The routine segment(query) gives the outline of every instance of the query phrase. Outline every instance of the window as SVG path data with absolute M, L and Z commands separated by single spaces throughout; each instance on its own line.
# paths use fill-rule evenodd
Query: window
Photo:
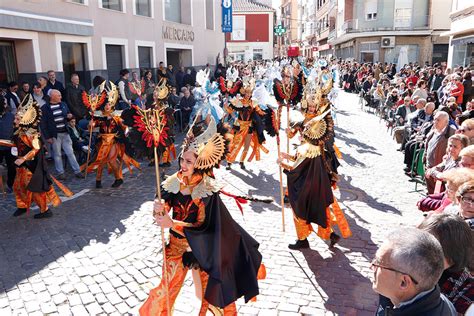
M 206 0 L 206 29 L 213 30 L 214 28 L 214 1 L 212 0 Z
M 0 83 L 5 85 L 9 82 L 18 80 L 17 75 L 17 63 L 15 54 L 14 43 L 7 41 L 0 41 L 0 56 L 3 56 L 0 59 Z
M 152 64 L 152 47 L 138 46 L 138 51 L 139 67 L 142 68 L 146 69 L 150 69 Z
M 395 28 L 400 27 L 411 27 L 413 0 L 397 0 L 395 1 L 394 12 L 394 26 Z
M 150 0 L 135 0 L 135 14 L 138 15 L 150 17 L 152 16 L 151 13 L 151 5 Z
M 181 0 L 164 0 L 165 12 L 165 20 L 178 23 L 181 23 Z
M 85 1 L 86 0 L 68 0 L 71 2 L 82 4 L 86 4 Z
M 262 60 L 263 58 L 263 49 L 254 49 L 253 52 L 253 60 Z
M 104 8 L 119 11 L 123 11 L 122 2 L 122 0 L 102 0 L 102 8 Z
M 233 30 L 231 34 L 231 39 L 233 40 L 237 40 L 242 41 L 246 39 L 246 35 L 245 20 L 246 22 L 245 16 L 243 16 L 233 15 L 232 20 L 233 18 Z
M 375 20 L 377 17 L 377 0 L 365 0 L 365 16 L 367 21 L 371 20 Z

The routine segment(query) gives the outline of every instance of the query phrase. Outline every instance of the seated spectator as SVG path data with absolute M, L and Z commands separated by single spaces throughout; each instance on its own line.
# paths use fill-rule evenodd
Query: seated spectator
M 456 118 L 456 122 L 459 126 L 460 125 L 466 120 L 474 118 L 474 100 L 473 100 L 466 102 L 466 111 L 462 112 L 463 113 Z
M 88 151 L 88 143 L 86 133 L 83 129 L 76 125 L 76 118 L 74 116 L 66 118 L 68 122 L 67 125 L 67 130 L 72 141 L 74 151 L 83 152 L 87 153 Z
M 413 93 L 412 98 L 416 96 L 417 96 L 426 100 L 428 97 L 428 93 L 426 87 L 426 82 L 422 80 L 419 80 L 417 84 L 417 87 Z
M 396 111 L 395 116 L 397 127 L 393 131 L 395 140 L 398 144 L 402 144 L 403 142 L 405 130 L 405 125 L 409 123 L 409 118 L 411 113 L 415 112 L 415 107 L 411 103 L 411 97 L 404 97 L 404 104 L 399 106 Z
M 443 158 L 443 161 L 439 164 L 429 169 L 427 169 L 425 175 L 427 183 L 430 182 L 433 186 L 437 180 L 441 181 L 441 174 L 453 168 L 458 168 L 460 164 L 461 157 L 459 155 L 462 149 L 469 145 L 469 141 L 467 137 L 459 134 L 456 134 L 451 136 L 448 140 L 448 144 L 446 154 Z M 435 182 L 434 184 L 431 182 Z
M 169 96 L 168 97 L 168 105 L 174 109 L 175 109 L 178 107 L 180 100 L 180 98 L 177 94 L 177 90 L 175 87 L 171 87 Z
M 189 122 L 190 116 L 193 109 L 195 105 L 195 100 L 193 96 L 188 88 L 183 88 L 183 96 L 180 101 L 179 106 L 178 108 L 182 111 L 183 125 L 184 126 L 185 126 L 190 123 Z
M 380 300 L 376 315 L 380 316 L 391 315 L 411 315 L 450 316 L 457 315 L 453 305 L 440 291 L 438 283 L 444 269 L 443 261 L 444 257 L 442 247 L 436 238 L 427 232 L 414 228 L 404 228 L 391 233 L 377 251 L 371 266 L 374 272 L 372 288 L 382 296 Z
M 470 119 L 463 121 L 463 122 L 458 130 L 458 132 L 468 137 L 469 141 L 471 145 L 474 145 L 474 119 Z
M 456 199 L 459 206 L 459 211 L 458 215 L 463 219 L 464 219 L 471 229 L 474 231 L 474 181 L 468 181 L 459 187 L 456 193 Z
M 433 214 L 424 220 L 419 226 L 419 228 L 433 235 L 440 243 L 442 247 L 444 255 L 444 270 L 438 282 L 441 291 L 453 304 L 457 312 L 462 315 L 467 314 L 468 309 L 474 310 L 471 303 L 474 299 L 474 278 L 469 271 L 474 268 L 472 260 L 474 252 L 473 249 L 474 242 L 473 235 L 470 228 L 462 218 L 457 215 L 451 214 Z
M 449 121 L 449 116 L 446 112 L 438 111 L 434 117 L 434 121 L 432 130 L 428 134 L 426 138 L 425 145 L 425 150 L 424 154 L 423 161 L 425 165 L 425 170 L 429 169 L 441 163 L 446 151 L 448 139 L 455 133 L 455 129 L 448 125 Z M 434 181 L 428 181 L 427 184 L 428 194 L 432 194 L 434 191 Z
M 463 168 L 457 168 L 451 169 L 441 174 L 441 178 L 446 182 L 446 198 L 442 202 L 441 206 L 434 211 L 439 212 L 448 212 L 455 213 L 459 211 L 459 206 L 455 198 L 455 194 L 460 186 L 465 183 L 474 180 L 474 170 L 469 168 L 461 167 Z
M 452 84 L 453 82 L 450 92 L 450 96 L 456 98 L 456 103 L 461 109 L 462 107 L 464 91 L 464 87 L 461 81 L 462 80 L 461 76 L 455 74 L 452 78 Z
M 376 88 L 373 93 L 374 100 L 375 104 L 375 107 L 379 108 L 384 102 L 385 100 L 385 94 L 383 90 L 383 88 L 381 84 L 377 84 Z

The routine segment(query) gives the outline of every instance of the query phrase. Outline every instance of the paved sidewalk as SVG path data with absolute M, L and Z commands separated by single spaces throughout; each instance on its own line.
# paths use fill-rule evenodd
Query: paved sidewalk
M 285 208 L 286 233 L 282 232 L 275 139 L 268 139 L 267 144 L 271 154 L 265 155 L 260 162 L 248 164 L 246 172 L 236 165 L 231 172 L 221 168 L 216 173 L 227 191 L 237 194 L 252 194 L 274 196 L 274 204 L 250 203 L 244 206 L 243 217 L 232 199 L 222 197 L 235 219 L 260 242 L 264 263 L 267 269 L 267 279 L 260 281 L 261 294 L 254 303 L 237 302 L 240 315 L 373 315 L 377 297 L 372 291 L 370 263 L 377 248 L 387 232 L 398 227 L 415 224 L 422 219 L 415 205 L 421 195 L 411 192 L 414 187 L 403 174 L 402 154 L 396 151 L 397 147 L 378 118 L 359 109 L 358 96 L 340 93 L 338 104 L 336 142 L 343 154 L 340 189 L 337 195 L 353 232 L 353 237 L 342 241 L 332 252 L 314 233 L 310 238 L 311 250 L 289 252 L 287 245 L 295 240 L 291 209 Z M 142 172 L 125 175 L 125 182 L 120 190 L 110 188 L 113 178 L 104 173 L 104 189 L 94 190 L 94 175 L 89 175 L 87 180 L 71 180 L 65 182 L 80 196 L 66 202 L 54 211 L 54 218 L 41 221 L 33 220 L 32 214 L 18 218 L 10 217 L 15 208 L 12 197 L 0 201 L 0 315 L 89 315 L 104 314 L 113 315 L 136 314 L 139 307 L 146 298 L 149 290 L 159 284 L 161 273 L 161 243 L 159 237 L 159 228 L 152 224 L 151 203 L 154 193 L 154 168 L 144 164 Z M 196 315 L 199 306 L 191 279 L 189 275 L 175 305 L 175 315 Z M 165 171 L 169 175 L 177 170 L 177 163 Z

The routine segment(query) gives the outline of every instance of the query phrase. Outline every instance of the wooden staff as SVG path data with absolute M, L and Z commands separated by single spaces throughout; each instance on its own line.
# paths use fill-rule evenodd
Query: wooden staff
M 166 245 L 165 242 L 164 228 L 161 225 L 161 239 L 162 243 L 163 261 L 163 276 L 166 299 L 167 311 L 167 315 L 170 316 L 170 306 L 168 286 L 169 284 L 167 270 L 167 262 L 165 250 Z M 157 152 L 157 148 L 158 147 L 154 146 L 154 158 L 155 162 L 156 182 L 157 196 L 159 201 L 161 202 L 161 191 L 160 176 L 158 156 Z M 163 215 L 165 214 L 160 214 Z
M 290 128 L 290 104 L 287 100 L 287 128 Z M 290 153 L 290 140 L 287 134 L 287 153 Z
M 85 172 L 85 176 L 84 179 L 86 179 L 88 173 L 87 171 L 90 158 L 91 145 L 92 137 L 92 132 L 94 125 L 93 115 L 92 114 L 91 119 L 90 127 L 89 140 L 87 156 Z
M 282 231 L 285 232 L 285 228 L 284 201 L 283 177 L 283 170 L 280 162 L 279 166 L 279 170 L 280 190 L 280 199 L 282 214 Z M 279 129 L 278 132 L 276 136 L 277 144 L 277 149 L 278 159 L 281 159 L 280 138 L 279 134 L 280 130 Z M 279 112 L 277 115 L 278 119 L 278 123 L 277 125 L 280 129 L 281 113 L 281 106 L 278 110 Z

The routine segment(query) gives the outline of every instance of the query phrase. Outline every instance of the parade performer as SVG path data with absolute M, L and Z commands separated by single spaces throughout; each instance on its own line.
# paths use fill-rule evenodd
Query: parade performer
M 263 132 L 266 127 L 272 127 L 272 123 L 265 123 L 272 121 L 273 111 L 271 108 L 263 104 L 259 104 L 253 97 L 253 91 L 255 87 L 255 79 L 248 77 L 244 77 L 242 81 L 244 83 L 240 89 L 240 94 L 231 100 L 228 105 L 233 111 L 237 112 L 238 117 L 233 126 L 233 138 L 230 147 L 230 151 L 227 157 L 227 168 L 230 169 L 232 163 L 236 160 L 239 153 L 242 150 L 240 157 L 240 167 L 245 170 L 244 162 L 247 156 L 250 147 L 252 147 L 252 151 L 247 161 L 250 162 L 254 157 L 258 162 L 260 159 L 261 151 L 268 153 L 268 149 L 264 148 L 265 137 Z M 268 132 L 272 133 L 269 129 Z
M 198 112 L 201 113 L 202 118 L 208 115 L 212 115 L 216 122 L 220 122 L 225 114 L 224 110 L 220 105 L 220 93 L 219 84 L 216 82 L 210 82 L 209 78 L 210 70 L 199 70 L 196 76 L 196 87 L 193 91 L 193 93 L 196 103 L 191 114 L 191 120 L 193 120 Z
M 140 315 L 167 315 L 167 298 L 171 309 L 183 284 L 188 270 L 192 268 L 196 286 L 203 294 L 199 315 L 205 315 L 209 309 L 224 315 L 237 315 L 235 301 L 242 296 L 248 301 L 259 294 L 257 276 L 261 271 L 261 255 L 258 250 L 259 244 L 241 227 L 234 221 L 219 196 L 219 188 L 213 174 L 213 168 L 217 167 L 227 152 L 226 130 L 218 125 L 210 114 L 204 121 L 196 122 L 201 115 L 197 115 L 184 140 L 180 157 L 180 171 L 167 178 L 162 185 L 162 201 L 155 201 L 154 212 L 156 223 L 161 226 L 170 229 L 170 240 L 165 250 L 167 279 L 163 273 L 163 279 L 168 281 L 168 288 L 164 281 L 156 288 L 151 291 L 147 300 L 140 309 Z M 172 215 L 167 214 L 172 210 Z
M 336 165 L 332 161 L 332 156 L 327 150 L 328 144 L 332 144 L 334 136 L 333 125 L 330 110 L 327 106 L 323 108 L 324 112 L 316 116 L 318 110 L 316 105 L 321 102 L 321 91 L 316 94 L 308 94 L 306 101 L 308 101 L 305 116 L 301 122 L 294 124 L 293 129 L 288 131 L 290 137 L 300 131 L 302 138 L 302 143 L 298 146 L 296 155 L 282 154 L 279 160 L 287 175 L 289 201 L 293 210 L 293 215 L 298 241 L 294 244 L 290 244 L 289 249 L 300 249 L 309 247 L 308 237 L 313 230 L 311 223 L 315 223 L 319 226 L 317 234 L 323 239 L 330 240 L 330 247 L 334 246 L 339 240 L 340 236 L 334 232 L 333 226 L 338 225 L 344 239 L 352 235 L 346 219 L 333 194 L 332 188 L 337 180 L 337 175 L 334 169 Z M 295 162 L 292 166 L 282 163 L 283 158 Z
M 30 94 L 27 94 L 21 103 L 18 107 L 14 122 L 15 129 L 12 141 L 8 140 L 0 140 L 0 145 L 10 147 L 16 152 L 17 159 L 15 161 L 17 168 L 13 189 L 16 199 L 17 209 L 12 216 L 19 216 L 27 212 L 30 208 L 32 202 L 37 203 L 41 213 L 33 215 L 35 219 L 47 218 L 53 215 L 52 211 L 48 208 L 48 204 L 55 206 L 61 205 L 61 200 L 55 191 L 52 185 L 53 181 L 67 196 L 73 196 L 72 192 L 48 173 L 46 162 L 44 156 L 44 150 L 40 138 L 38 127 L 41 117 L 41 111 L 39 106 Z
M 104 167 L 107 167 L 109 171 L 113 172 L 115 180 L 111 187 L 120 187 L 123 183 L 122 167 L 123 163 L 132 171 L 132 165 L 140 170 L 140 164 L 128 155 L 125 150 L 125 134 L 127 127 L 120 116 L 120 111 L 115 112 L 114 108 L 118 98 L 118 92 L 117 87 L 113 83 L 109 81 L 108 86 L 105 80 L 100 90 L 106 93 L 106 97 L 101 98 L 102 103 L 97 105 L 97 110 L 93 115 L 89 128 L 94 128 L 95 126 L 99 128 L 99 140 L 97 145 L 96 156 L 93 162 L 89 165 L 83 165 L 82 168 L 86 170 L 86 174 L 96 170 L 96 188 L 102 188 L 102 175 Z M 90 108 L 88 103 L 84 104 Z

